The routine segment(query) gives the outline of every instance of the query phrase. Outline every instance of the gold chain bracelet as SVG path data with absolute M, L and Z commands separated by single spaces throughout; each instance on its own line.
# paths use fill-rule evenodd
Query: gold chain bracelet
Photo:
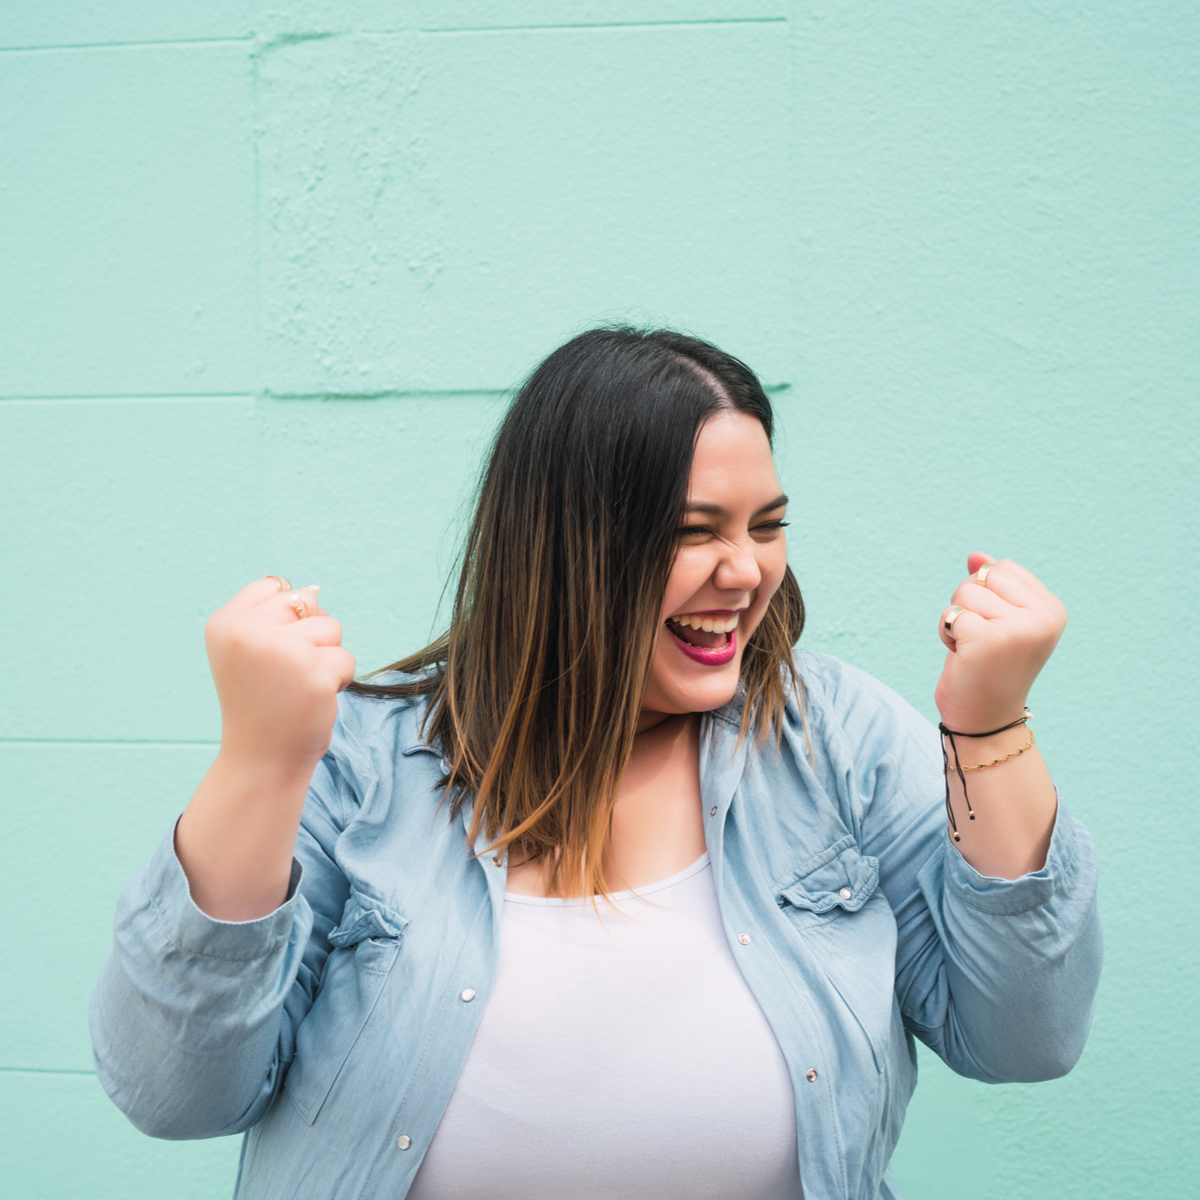
M 1035 740 L 1032 728 L 1028 726 L 1030 735 L 1028 741 L 1018 749 L 1002 757 L 983 764 L 973 765 L 962 765 L 960 769 L 965 772 L 970 771 L 976 771 L 994 767 L 1021 755 L 1034 745 Z M 954 773 L 956 769 L 954 766 L 946 766 L 946 773 Z

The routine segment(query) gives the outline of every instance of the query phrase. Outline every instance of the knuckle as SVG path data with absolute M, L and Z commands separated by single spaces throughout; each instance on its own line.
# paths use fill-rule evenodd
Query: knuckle
M 1032 649 L 1040 647 L 1058 635 L 1054 623 L 1043 619 L 1037 619 L 1029 624 L 1020 634 L 1020 645 Z
M 243 654 L 251 650 L 255 639 L 245 624 L 238 623 L 224 631 L 224 641 L 228 649 L 236 653 Z
M 230 615 L 226 608 L 222 607 L 214 611 L 208 618 L 205 624 L 205 637 L 209 639 L 223 637 L 231 625 Z

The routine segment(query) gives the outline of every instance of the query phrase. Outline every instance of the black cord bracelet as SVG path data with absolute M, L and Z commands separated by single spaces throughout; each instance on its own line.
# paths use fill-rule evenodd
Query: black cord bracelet
M 966 775 L 960 763 L 955 737 L 962 737 L 978 739 L 992 736 L 1028 723 L 1033 718 L 1030 710 L 1026 707 L 1021 718 L 997 729 L 981 733 L 966 733 L 949 730 L 944 723 L 939 723 L 938 728 L 941 735 L 941 744 L 943 759 L 943 773 L 945 785 L 945 804 L 952 837 L 955 842 L 961 841 L 961 835 L 958 830 L 951 803 L 949 781 L 950 767 L 945 742 L 948 737 L 954 756 L 954 768 L 961 782 L 969 819 L 974 821 L 975 813 L 968 798 Z

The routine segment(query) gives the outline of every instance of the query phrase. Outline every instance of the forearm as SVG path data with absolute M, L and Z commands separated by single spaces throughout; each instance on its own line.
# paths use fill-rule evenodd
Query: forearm
M 1045 867 L 1058 802 L 1049 771 L 1035 743 L 1016 756 L 980 770 L 963 771 L 968 789 L 964 797 L 963 783 L 954 768 L 955 750 L 945 738 L 950 768 L 947 776 L 951 803 L 960 840 L 954 843 L 965 860 L 981 875 L 1012 880 Z M 957 753 L 963 767 L 979 766 L 1012 753 L 1031 739 L 1029 727 L 1024 725 L 987 738 L 955 738 Z
M 178 823 L 175 834 L 175 852 L 186 875 L 193 902 L 207 915 L 223 921 L 251 921 L 264 917 L 280 906 L 287 895 L 298 828 L 312 771 L 280 768 L 252 761 L 238 761 L 222 753 L 215 760 Z

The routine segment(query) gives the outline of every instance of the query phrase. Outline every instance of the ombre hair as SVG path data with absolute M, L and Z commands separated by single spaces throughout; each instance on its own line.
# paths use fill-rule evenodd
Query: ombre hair
M 546 358 L 521 387 L 497 434 L 469 531 L 449 629 L 429 646 L 374 674 L 397 671 L 417 678 L 397 683 L 358 681 L 349 690 L 378 698 L 429 696 L 422 732 L 450 764 L 443 785 L 454 817 L 470 803 L 470 842 L 484 836 L 491 852 L 549 861 L 549 894 L 608 895 L 602 860 L 619 781 L 632 750 L 686 497 L 696 438 L 702 423 L 717 412 L 733 410 L 754 416 L 773 441 L 773 409 L 757 377 L 745 364 L 703 341 L 670 331 L 607 326 L 580 334 Z M 743 653 L 740 684 L 743 706 L 740 737 L 753 733 L 760 747 L 781 731 L 788 690 L 798 684 L 791 652 L 804 626 L 804 605 L 790 568 Z

